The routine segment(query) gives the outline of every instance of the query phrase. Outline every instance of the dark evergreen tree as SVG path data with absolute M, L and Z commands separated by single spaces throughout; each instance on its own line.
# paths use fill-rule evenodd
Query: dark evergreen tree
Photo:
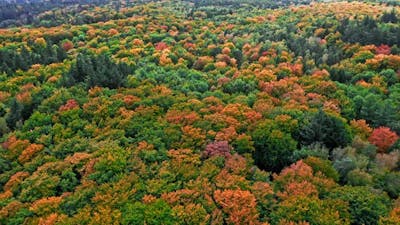
M 321 110 L 319 111 L 306 120 L 304 125 L 300 129 L 298 138 L 300 142 L 305 145 L 309 145 L 315 142 L 319 142 L 324 144 L 327 147 L 331 149 L 341 146 L 346 146 L 351 140 L 351 134 L 349 129 L 343 121 L 336 117 L 330 115 Z
M 22 112 L 24 108 L 22 104 L 18 102 L 14 97 L 11 101 L 10 105 L 10 109 L 6 117 L 7 126 L 12 129 L 14 129 L 16 126 L 17 122 L 22 121 Z
M 64 76 L 63 80 L 63 84 L 67 86 L 71 86 L 77 83 L 84 82 L 88 88 L 96 86 L 106 87 L 111 88 L 116 88 L 121 87 L 124 85 L 127 75 L 131 73 L 132 69 L 127 65 L 123 63 L 117 64 L 112 61 L 108 55 L 102 54 L 98 56 L 94 56 L 82 54 L 79 54 L 77 58 L 76 63 L 72 65 L 68 73 Z
M 386 12 L 382 15 L 381 20 L 382 22 L 387 23 L 397 23 L 398 21 L 397 14 L 396 16 L 396 12 L 393 8 L 391 12 Z
M 297 143 L 291 136 L 291 135 L 280 130 L 274 127 L 274 125 L 268 122 L 260 124 L 252 134 L 252 138 L 254 142 L 255 151 L 253 155 L 255 162 L 260 168 L 265 169 L 269 171 L 278 172 L 286 166 L 290 165 L 292 162 L 292 157 L 293 153 L 296 149 Z

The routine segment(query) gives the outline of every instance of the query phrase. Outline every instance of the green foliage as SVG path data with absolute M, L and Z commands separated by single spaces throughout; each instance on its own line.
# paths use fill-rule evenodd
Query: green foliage
M 396 12 L 395 9 L 393 9 L 389 12 L 385 12 L 381 17 L 381 21 L 385 23 L 396 23 L 399 19 L 397 15 L 396 16 Z
M 395 45 L 395 44 L 400 45 L 399 39 L 394 38 L 399 32 L 399 28 L 395 28 L 390 30 L 389 31 L 385 30 L 383 26 L 378 26 L 378 22 L 371 17 L 367 16 L 360 20 L 352 20 L 346 19 L 342 21 L 338 29 L 343 35 L 343 40 L 353 43 L 356 42 L 363 44 L 361 45 L 373 44 L 378 45 L 382 44 Z
M 370 93 L 364 97 L 358 96 L 354 97 L 354 102 L 355 106 L 354 107 L 356 111 L 356 117 L 364 119 L 375 127 L 382 126 L 386 126 L 395 129 L 397 128 L 396 121 L 399 116 L 396 110 L 396 105 L 389 99 L 383 100 L 381 96 L 376 94 Z
M 6 119 L 7 125 L 9 128 L 13 129 L 21 122 L 22 118 L 22 111 L 24 107 L 24 106 L 15 99 L 12 99 L 11 102 L 10 106 L 10 110 L 7 115 Z
M 366 172 L 362 171 L 358 169 L 356 169 L 347 173 L 346 178 L 347 184 L 351 185 L 352 186 L 367 186 L 372 185 L 372 176 Z
M 41 46 L 29 46 L 21 45 L 20 49 L 12 48 L 0 48 L 0 59 L 2 59 L 2 63 L 0 65 L 0 73 L 4 72 L 10 76 L 15 70 L 20 69 L 24 71 L 28 69 L 34 64 L 44 64 L 46 65 L 57 62 L 62 62 L 66 58 L 66 54 L 64 50 L 56 45 L 49 44 L 43 47 Z M 28 48 L 32 50 L 30 52 Z
M 76 214 L 79 210 L 83 208 L 87 205 L 91 203 L 91 199 L 93 198 L 94 194 L 94 190 L 90 188 L 85 188 L 85 189 L 74 193 L 67 197 L 61 202 L 60 207 L 61 211 L 66 214 L 70 216 Z
M 399 197 L 399 141 L 395 142 L 400 132 L 400 90 L 399 5 L 385 1 L 392 6 L 367 2 L 316 2 L 309 6 L 310 0 L 278 1 L 267 0 L 159 1 L 80 1 L 20 1 L 17 6 L 9 1 L 0 4 L 0 27 L 11 27 L 0 30 L 0 224 L 240 224 L 245 221 L 255 224 L 375 224 L 396 221 L 398 212 L 391 200 Z M 390 131 L 392 141 L 376 135 L 381 126 Z
M 85 54 L 79 54 L 75 64 L 73 64 L 70 70 L 64 77 L 64 85 L 71 86 L 80 82 L 84 82 L 88 88 L 98 86 L 102 87 L 115 88 L 121 87 L 125 85 L 126 80 L 127 76 L 132 72 L 129 66 L 123 63 L 117 64 L 112 61 L 109 56 L 105 54 L 101 54 L 97 56 L 93 56 Z
M 126 154 L 125 150 L 115 146 L 109 145 L 108 148 L 104 154 L 95 165 L 94 168 L 97 171 L 90 175 L 90 178 L 94 180 L 98 183 L 102 183 L 113 182 L 118 181 L 121 177 L 127 165 Z
M 383 190 L 387 192 L 390 197 L 394 199 L 398 198 L 400 195 L 400 172 L 385 172 L 387 173 L 379 174 L 377 175 L 374 180 L 374 186 Z
M 59 188 L 61 193 L 68 192 L 72 192 L 76 186 L 80 183 L 79 179 L 78 179 L 80 175 L 76 174 L 74 171 L 70 170 L 66 170 L 65 172 L 64 170 L 60 176 Z
M 309 197 L 296 197 L 298 198 L 289 199 L 281 203 L 281 204 L 271 215 L 273 224 L 277 224 L 281 221 L 303 222 L 304 221 L 308 222 L 313 225 L 322 224 L 350 224 L 348 220 L 348 206 L 345 202 L 336 200 L 321 200 L 317 198 Z
M 148 224 L 161 225 L 176 224 L 177 221 L 170 206 L 160 199 L 152 203 L 144 204 L 139 202 L 131 203 L 126 204 L 122 212 L 123 217 L 122 224 Z
M 254 142 L 255 151 L 253 154 L 256 164 L 262 168 L 268 171 L 279 171 L 286 166 L 292 163 L 291 158 L 293 152 L 296 148 L 297 143 L 291 136 L 290 134 L 281 131 L 272 124 L 271 125 L 271 121 L 266 121 L 257 126 L 257 127 L 252 134 L 252 138 Z
M 356 163 L 354 159 L 350 157 L 345 157 L 345 158 L 335 161 L 334 164 L 335 169 L 339 172 L 340 176 L 340 177 L 345 178 L 348 173 L 349 172 L 357 168 L 357 167 Z
M 206 92 L 209 88 L 209 84 L 205 81 L 206 75 L 198 71 L 179 68 L 175 70 L 168 70 L 164 68 L 159 67 L 152 63 L 139 63 L 140 67 L 135 71 L 135 78 L 141 81 L 147 81 L 152 83 L 156 85 L 166 85 L 170 88 L 187 94 L 193 92 L 197 92 L 202 93 Z
M 318 111 L 318 112 L 310 116 L 309 120 L 300 128 L 299 135 L 299 141 L 303 144 L 308 145 L 315 142 L 319 142 L 322 143 L 330 149 L 341 146 L 345 146 L 350 143 L 352 139 L 350 131 L 348 126 L 340 119 L 334 116 L 328 114 L 321 110 Z
M 239 153 L 239 154 L 252 153 L 255 151 L 254 144 L 254 143 L 251 139 L 251 137 L 240 137 L 242 138 L 237 138 L 232 144 L 235 151 Z
M 28 179 L 24 180 L 24 181 L 21 185 L 21 189 L 20 197 L 21 201 L 26 202 L 31 202 L 41 198 L 46 197 L 54 196 L 57 192 L 57 186 L 60 180 L 61 179 L 57 176 L 52 176 L 48 174 L 45 173 L 39 176 L 34 176 Z
M 256 90 L 258 88 L 256 88 L 257 86 L 255 81 L 251 80 L 236 79 L 231 82 L 230 82 L 226 85 L 224 85 L 223 90 L 224 88 L 224 92 L 231 94 L 235 93 L 239 93 L 248 94 Z
M 325 176 L 334 180 L 337 181 L 339 180 L 339 175 L 338 173 L 333 166 L 331 161 L 318 158 L 314 157 L 309 157 L 304 160 L 304 161 L 307 165 L 311 166 L 314 172 L 320 172 Z
M 297 149 L 293 154 L 293 158 L 295 161 L 309 157 L 309 156 L 316 157 L 323 159 L 328 159 L 329 157 L 329 150 L 327 147 L 320 143 L 315 143 L 313 144 L 308 146 L 304 146 L 300 148 L 302 149 Z
M 23 224 L 26 219 L 32 216 L 33 216 L 33 212 L 29 211 L 30 210 L 26 208 L 22 208 L 15 212 L 15 215 L 11 216 L 8 220 L 4 221 L 5 224 L 16 225 Z M 1 218 L 0 220 L 1 222 Z
M 389 86 L 396 84 L 399 80 L 399 78 L 395 71 L 392 69 L 384 69 L 386 70 L 382 70 L 379 75 L 383 77 Z
M 380 216 L 388 214 L 390 201 L 386 194 L 380 193 L 374 193 L 367 187 L 357 187 L 343 186 L 345 187 L 340 187 L 334 190 L 328 194 L 329 198 L 335 199 L 339 199 L 344 201 L 349 202 L 349 211 L 351 215 L 351 224 L 358 224 L 373 225 L 378 223 Z

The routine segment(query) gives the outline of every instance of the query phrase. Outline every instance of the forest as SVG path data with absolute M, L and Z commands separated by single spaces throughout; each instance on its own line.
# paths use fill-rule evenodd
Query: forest
M 369 225 L 400 225 L 400 3 L 390 0 L 361 1 L 261 0 L 122 0 L 110 1 L 62 0 L 9 0 L 0 2 L 0 137 L 0 225 L 95 225 L 99 224 L 146 225 Z

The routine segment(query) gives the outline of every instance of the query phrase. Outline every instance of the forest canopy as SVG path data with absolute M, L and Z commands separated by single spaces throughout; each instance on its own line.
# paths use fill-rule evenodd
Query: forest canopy
M 340 1 L 204 0 L 166 1 L 144 0 L 92 1 L 8 0 L 0 3 L 0 132 L 0 224 L 150 224 L 182 224 L 329 225 L 333 224 L 370 225 L 400 225 L 400 9 L 397 1 Z

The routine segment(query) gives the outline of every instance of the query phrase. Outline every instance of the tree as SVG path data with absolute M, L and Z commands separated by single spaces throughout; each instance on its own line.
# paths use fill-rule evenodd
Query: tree
M 398 19 L 397 17 L 395 8 L 393 8 L 390 12 L 386 12 L 382 15 L 381 20 L 382 22 L 387 23 L 397 23 Z
M 22 104 L 18 102 L 14 97 L 11 101 L 10 111 L 8 113 L 6 118 L 7 126 L 12 129 L 13 129 L 17 126 L 18 122 L 22 121 L 22 112 L 24 108 Z
M 174 225 L 177 221 L 170 206 L 166 202 L 162 200 L 157 200 L 152 203 L 146 204 L 139 202 L 130 203 L 126 204 L 122 211 L 122 225 L 139 224 L 143 224 L 166 225 Z
M 371 135 L 368 139 L 368 141 L 378 147 L 378 151 L 382 153 L 386 152 L 399 138 L 399 136 L 394 132 L 389 129 L 391 128 L 385 127 L 379 127 L 375 129 L 374 129 Z
M 331 149 L 341 146 L 345 146 L 350 143 L 352 138 L 350 130 L 346 124 L 342 120 L 335 116 L 330 115 L 319 109 L 319 111 L 310 117 L 300 129 L 299 134 L 299 140 L 302 144 L 309 145 L 315 142 L 321 142 L 327 147 Z
M 328 193 L 328 198 L 334 199 L 338 199 L 349 203 L 349 211 L 351 215 L 351 223 L 357 225 L 374 225 L 378 224 L 379 218 L 388 214 L 389 210 L 389 205 L 390 199 L 383 193 L 375 193 L 368 187 L 354 187 L 346 186 L 340 187 Z
M 25 148 L 23 152 L 22 152 L 18 158 L 18 160 L 22 163 L 24 163 L 31 159 L 33 155 L 34 155 L 42 150 L 43 150 L 44 146 L 41 144 L 31 144 L 26 148 Z
M 74 45 L 71 41 L 67 40 L 63 42 L 62 47 L 65 51 L 68 51 L 74 48 Z
M 389 196 L 393 199 L 399 198 L 400 194 L 400 172 L 387 172 L 383 174 L 376 175 L 374 181 L 374 186 L 387 192 Z
M 349 122 L 352 128 L 356 133 L 358 136 L 364 140 L 366 140 L 368 136 L 369 137 L 373 130 L 366 122 L 365 120 L 353 120 Z
M 382 70 L 379 74 L 380 75 L 383 77 L 388 86 L 394 85 L 395 84 L 399 81 L 399 77 L 396 72 L 392 69 L 384 69 L 386 70 Z
M 311 166 L 314 172 L 320 172 L 325 176 L 328 178 L 332 178 L 333 180 L 337 182 L 339 179 L 339 175 L 338 173 L 333 166 L 331 161 L 322 159 L 315 157 L 311 156 L 307 158 L 303 162 L 310 166 Z
M 398 120 L 398 115 L 397 111 L 396 106 L 390 99 L 384 99 L 383 96 L 377 94 L 366 92 L 369 94 L 365 94 L 365 97 L 358 95 L 353 98 L 354 103 L 354 107 L 356 114 L 357 119 L 366 119 L 367 123 L 374 127 L 385 126 L 393 128 L 393 126 Z
M 111 142 L 103 143 L 103 151 L 105 151 L 101 157 L 98 160 L 94 166 L 95 172 L 89 175 L 89 177 L 94 180 L 98 183 L 105 183 L 119 180 L 127 166 L 127 160 L 126 151 L 120 147 L 115 143 Z
M 233 224 L 237 225 L 242 224 L 259 224 L 257 220 L 258 220 L 258 213 L 256 207 L 256 198 L 249 191 L 237 190 L 226 190 L 222 191 L 217 189 L 214 193 L 215 202 L 222 207 L 222 211 L 227 214 L 227 218 L 225 220 L 227 224 Z
M 231 151 L 231 147 L 229 145 L 227 141 L 219 141 L 208 144 L 206 147 L 204 153 L 206 157 L 218 156 L 229 157 L 231 156 L 230 151 Z
M 73 64 L 68 72 L 64 75 L 63 79 L 64 79 L 63 83 L 67 86 L 71 86 L 76 83 L 83 82 L 87 85 L 88 88 L 97 86 L 104 87 L 115 88 L 122 87 L 125 83 L 127 75 L 131 73 L 131 69 L 127 64 L 123 63 L 118 64 L 113 62 L 110 57 L 105 54 L 101 54 L 97 56 L 93 56 L 88 54 L 84 54 L 80 53 L 77 58 L 76 63 Z
M 178 219 L 176 220 L 180 221 L 180 224 L 195 224 L 204 225 L 209 224 L 210 215 L 207 212 L 201 204 L 188 203 L 190 204 L 183 205 L 179 204 L 173 208 L 174 213 L 176 214 Z
M 255 162 L 260 168 L 275 172 L 279 171 L 286 166 L 292 163 L 291 157 L 297 146 L 297 142 L 292 138 L 290 134 L 284 132 L 275 127 L 271 121 L 265 121 L 256 127 L 256 128 L 252 133 L 252 138 L 254 142 L 255 151 L 253 155 Z
M 371 175 L 359 169 L 355 169 L 347 173 L 346 178 L 346 183 L 352 186 L 367 186 L 373 184 L 372 180 L 373 180 Z
M 43 48 L 47 47 L 47 43 L 45 39 L 43 38 L 36 38 L 34 42 L 35 44 Z
M 381 219 L 379 221 L 379 225 L 395 225 L 400 224 L 400 207 L 397 207 L 393 209 L 387 217 L 381 217 Z
M 302 222 L 307 222 L 311 225 L 328 224 L 336 225 L 349 224 L 348 207 L 344 201 L 321 200 L 316 197 L 300 196 L 294 196 L 282 202 L 280 202 L 275 211 L 273 211 L 271 216 L 273 224 L 287 224 L 283 221 L 290 221 L 293 223 L 286 223 L 289 224 L 302 224 Z
M 333 179 L 327 177 L 319 171 L 313 171 L 313 168 L 308 165 L 301 160 L 284 169 L 279 174 L 274 174 L 274 182 L 275 190 L 279 191 L 278 196 L 282 199 L 287 199 L 293 196 L 313 196 L 324 195 L 337 186 Z

